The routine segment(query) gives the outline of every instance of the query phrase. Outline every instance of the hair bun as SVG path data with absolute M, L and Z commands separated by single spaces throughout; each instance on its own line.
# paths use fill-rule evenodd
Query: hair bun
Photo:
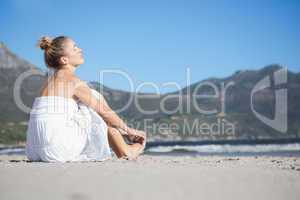
M 42 36 L 38 42 L 38 46 L 43 50 L 46 50 L 51 46 L 52 40 L 51 38 L 47 36 L 43 36 L 43 38 Z

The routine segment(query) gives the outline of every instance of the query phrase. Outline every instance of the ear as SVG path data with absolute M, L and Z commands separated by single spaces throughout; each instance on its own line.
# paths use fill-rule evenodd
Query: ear
M 68 64 L 69 61 L 67 57 L 63 56 L 60 58 L 60 60 L 61 64 L 65 65 Z

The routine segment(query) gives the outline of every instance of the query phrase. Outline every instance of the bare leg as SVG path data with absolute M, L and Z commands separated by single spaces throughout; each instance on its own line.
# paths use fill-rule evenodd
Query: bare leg
M 112 127 L 108 127 L 108 139 L 110 147 L 111 147 L 119 159 L 120 158 L 125 158 L 134 159 L 138 157 L 141 152 L 142 154 L 143 148 L 144 150 L 144 145 L 140 144 L 141 143 L 136 143 L 129 145 L 125 142 L 121 134 L 117 129 Z

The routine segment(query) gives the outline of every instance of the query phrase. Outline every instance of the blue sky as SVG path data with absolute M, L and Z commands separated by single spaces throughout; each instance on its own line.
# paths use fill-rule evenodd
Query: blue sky
M 67 1 L 52 0 L 47 1 L 31 0 L 0 0 L 0 41 L 4 42 L 13 52 L 41 68 L 46 69 L 43 59 L 43 52 L 34 46 L 38 38 L 44 35 L 54 36 L 65 35 L 72 37 L 84 51 L 85 63 L 75 72 L 82 80 L 99 80 L 99 71 L 106 69 L 120 69 L 126 72 L 133 79 L 134 89 L 144 82 L 152 82 L 158 86 L 160 92 L 168 92 L 177 89 L 173 87 L 163 87 L 163 83 L 171 81 L 176 82 L 182 87 L 186 86 L 186 67 L 191 69 L 191 83 L 210 77 L 225 77 L 240 69 L 258 69 L 268 64 L 277 63 L 287 66 L 290 70 L 299 72 L 300 68 L 300 1 L 296 0 L 229 0 L 167 1 L 161 0 L 141 1 L 81 1 L 77 0 Z M 113 88 L 129 90 L 130 86 L 128 80 L 117 75 L 107 74 L 102 83 Z M 141 90 L 151 92 L 156 91 L 148 85 Z

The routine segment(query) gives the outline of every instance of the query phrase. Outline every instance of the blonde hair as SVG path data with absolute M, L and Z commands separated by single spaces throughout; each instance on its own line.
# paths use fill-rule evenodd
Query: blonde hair
M 44 50 L 44 60 L 47 66 L 55 69 L 59 69 L 61 65 L 60 60 L 61 57 L 64 56 L 64 42 L 68 39 L 70 39 L 66 36 L 60 36 L 56 37 L 53 39 L 47 36 L 44 36 L 39 39 L 37 46 Z

